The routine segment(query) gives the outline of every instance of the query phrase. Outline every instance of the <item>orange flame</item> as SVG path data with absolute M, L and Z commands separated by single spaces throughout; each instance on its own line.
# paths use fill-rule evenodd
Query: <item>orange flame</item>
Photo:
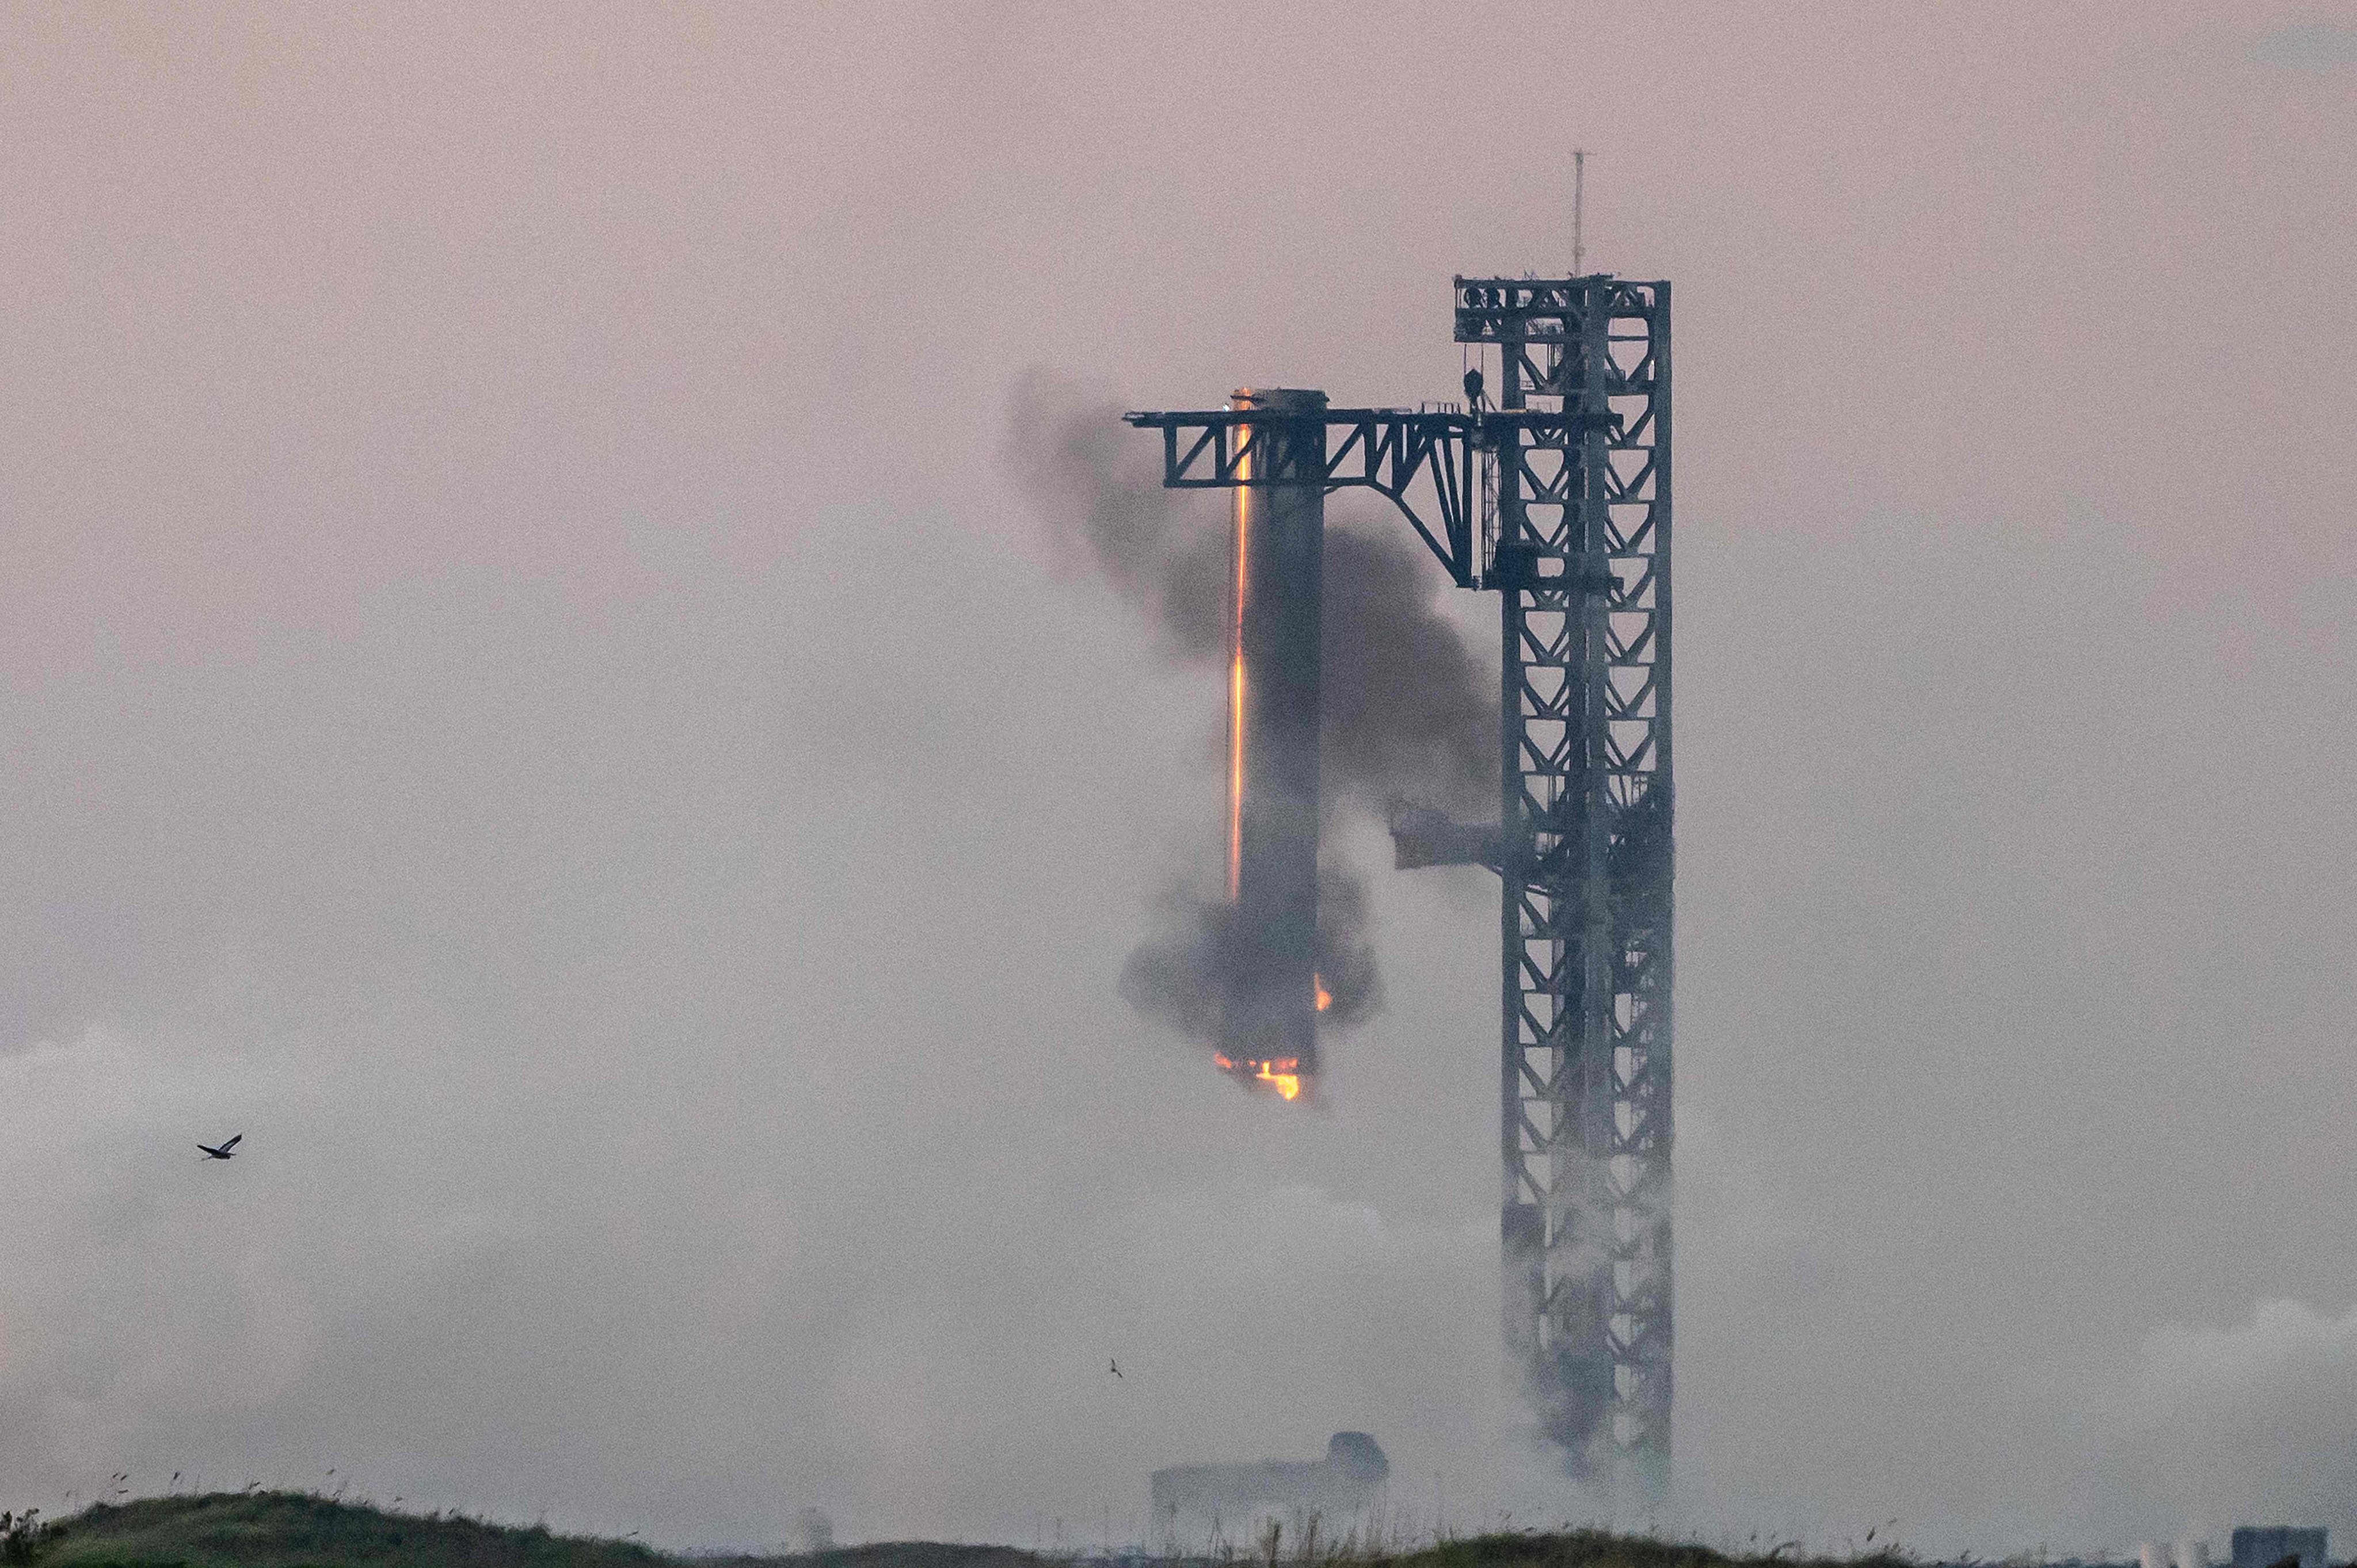
M 1282 1058 L 1278 1060 L 1260 1063 L 1254 1076 L 1255 1081 L 1267 1083 L 1286 1101 L 1294 1101 L 1301 1091 L 1301 1078 L 1294 1069 L 1298 1065 L 1294 1058 Z
M 1265 1087 L 1273 1090 L 1284 1100 L 1290 1101 L 1300 1096 L 1304 1086 L 1297 1058 L 1234 1059 L 1222 1052 L 1215 1052 L 1213 1059 L 1216 1067 L 1251 1086 Z
M 1333 1000 L 1332 994 L 1323 983 L 1322 977 L 1313 974 L 1313 983 L 1316 1011 L 1322 1013 L 1329 1008 Z

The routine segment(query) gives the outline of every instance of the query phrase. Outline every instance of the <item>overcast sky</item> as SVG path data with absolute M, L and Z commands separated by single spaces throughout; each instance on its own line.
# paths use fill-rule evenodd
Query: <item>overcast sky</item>
M 2357 865 L 2352 397 L 2357 380 L 2357 11 L 2139 1 L 1962 6 L 480 6 L 10 10 L 0 40 L 0 1504 L 91 1498 L 103 1483 L 323 1486 L 697 1545 L 774 1542 L 813 1504 L 846 1536 L 1134 1537 L 1155 1465 L 1316 1453 L 1338 1426 L 1375 1433 L 1420 1523 L 1570 1508 L 1511 1442 L 1498 1382 L 1493 884 L 1478 870 L 1371 876 L 1388 1007 L 1337 1045 L 1322 1111 L 1244 1095 L 1120 1001 L 1118 970 L 1157 892 L 1218 856 L 1220 687 L 1049 542 L 1007 461 L 1017 385 L 1034 371 L 1141 406 L 1209 405 L 1243 382 L 1321 386 L 1350 403 L 1452 396 L 1451 274 L 1567 269 L 1569 149 L 1587 147 L 1589 263 L 1677 285 L 1680 852 L 1677 1491 L 1688 1529 L 1842 1539 L 1888 1520 L 1928 1550 L 2096 1549 L 2256 1520 L 2330 1523 L 2357 1549 Z M 1495 607 L 1467 594 L 1453 612 L 1485 648 Z M 1346 818 L 1342 851 L 1379 868 L 1378 836 Z

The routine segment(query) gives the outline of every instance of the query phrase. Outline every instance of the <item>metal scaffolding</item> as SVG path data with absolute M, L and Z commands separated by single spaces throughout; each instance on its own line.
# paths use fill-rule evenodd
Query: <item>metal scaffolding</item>
M 1456 339 L 1492 349 L 1501 432 L 1484 452 L 1482 526 L 1489 563 L 1484 584 L 1501 594 L 1501 1135 L 1505 1341 L 1543 1431 L 1631 1506 L 1660 1495 L 1667 1481 L 1672 1395 L 1671 1093 L 1673 871 L 1669 285 L 1591 276 L 1564 280 L 1458 279 Z M 1539 423 L 1512 417 L 1534 406 L 1559 417 Z
M 1671 1080 L 1674 875 L 1671 762 L 1670 287 L 1598 276 L 1455 280 L 1455 339 L 1481 349 L 1484 374 L 1469 409 L 1269 411 L 1248 408 L 1129 414 L 1130 423 L 1163 431 L 1167 486 L 1211 489 L 1302 481 L 1314 463 L 1328 489 L 1368 488 L 1394 501 L 1459 585 L 1498 592 L 1501 609 L 1501 817 L 1498 824 L 1454 824 L 1427 810 L 1406 810 L 1393 822 L 1398 865 L 1485 864 L 1501 874 L 1501 1133 L 1504 1342 L 1526 1402 L 1574 1474 L 1608 1487 L 1616 1509 L 1642 1513 L 1665 1495 L 1672 1400 Z

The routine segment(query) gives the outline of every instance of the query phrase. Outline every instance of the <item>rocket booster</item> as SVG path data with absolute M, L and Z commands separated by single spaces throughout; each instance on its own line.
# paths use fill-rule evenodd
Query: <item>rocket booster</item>
M 1316 1070 L 1316 1027 L 1319 986 L 1315 973 L 1318 886 L 1321 564 L 1323 520 L 1323 392 L 1275 389 L 1237 391 L 1230 408 L 1308 418 L 1255 426 L 1239 458 L 1234 500 L 1228 747 L 1227 870 L 1232 912 L 1228 993 L 1224 999 L 1222 1056 L 1229 1071 L 1293 1090 Z

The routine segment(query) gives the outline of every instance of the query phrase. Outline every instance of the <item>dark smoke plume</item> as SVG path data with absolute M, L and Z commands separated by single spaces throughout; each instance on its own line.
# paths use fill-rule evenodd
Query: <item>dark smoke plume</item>
M 1329 521 L 1322 593 L 1321 779 L 1329 794 L 1380 811 L 1399 797 L 1461 814 L 1495 814 L 1498 757 L 1496 681 L 1437 608 L 1448 581 L 1404 521 L 1383 516 L 1371 525 Z M 1229 539 L 1225 510 L 1161 488 L 1158 436 L 1121 424 L 1122 404 L 1036 373 L 1017 383 L 1010 452 L 1015 472 L 1069 567 L 1089 569 L 1147 617 L 1177 658 L 1222 665 L 1228 656 Z
M 1321 774 L 1330 789 L 1379 811 L 1401 798 L 1464 816 L 1493 817 L 1498 808 L 1497 677 L 1480 667 L 1452 624 L 1436 613 L 1435 597 L 1448 588 L 1437 564 L 1403 521 L 1385 519 L 1389 532 L 1330 525 L 1325 534 L 1322 593 Z
M 1207 899 L 1184 886 L 1167 892 L 1157 905 L 1155 928 L 1125 961 L 1121 981 L 1122 994 L 1135 1008 L 1207 1045 L 1219 1043 L 1222 1000 L 1232 993 L 1237 976 L 1253 972 L 1252 950 L 1257 939 L 1225 899 Z M 1321 1018 L 1327 1027 L 1348 1027 L 1370 1016 L 1380 1006 L 1381 992 L 1372 948 L 1365 940 L 1366 905 L 1363 885 L 1356 875 L 1330 865 L 1320 870 L 1315 968 L 1332 1001 Z
M 1136 431 L 1120 422 L 1121 403 L 1083 395 L 1075 386 L 1034 373 L 1018 381 L 1013 403 L 1008 461 L 1057 550 L 1060 567 L 1097 574 L 1119 596 L 1143 611 L 1174 656 L 1187 661 L 1222 663 L 1227 657 L 1231 549 L 1222 509 L 1162 488 L 1158 435 Z
M 1329 521 L 1324 536 L 1320 782 L 1329 799 L 1378 811 L 1404 800 L 1468 816 L 1494 816 L 1497 795 L 1496 682 L 1436 607 L 1448 581 L 1404 521 L 1383 517 L 1372 525 Z M 1119 403 L 1036 372 L 1017 383 L 1013 403 L 1009 463 L 1067 569 L 1093 575 L 1144 615 L 1173 658 L 1221 667 L 1228 658 L 1231 545 L 1225 509 L 1162 488 L 1158 436 L 1123 425 Z M 1223 988 L 1248 972 L 1253 933 L 1239 929 L 1229 905 L 1181 889 L 1159 902 L 1156 929 L 1125 964 L 1121 989 L 1133 1005 L 1200 1040 L 1216 1039 Z M 1364 940 L 1365 897 L 1356 875 L 1330 865 L 1322 872 L 1318 936 L 1319 973 L 1335 999 L 1324 1021 L 1343 1026 L 1371 1014 L 1379 997 L 1372 956 Z

